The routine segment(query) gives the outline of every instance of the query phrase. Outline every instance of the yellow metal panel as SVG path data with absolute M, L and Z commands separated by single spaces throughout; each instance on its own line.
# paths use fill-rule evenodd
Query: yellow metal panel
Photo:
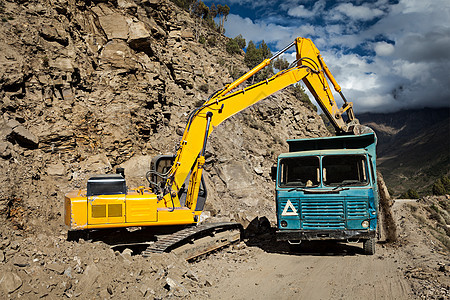
M 106 218 L 107 214 L 106 213 L 106 204 L 101 204 L 99 205 L 92 205 L 92 218 L 98 219 L 99 218 Z
M 66 224 L 72 229 L 87 229 L 87 201 L 86 197 L 84 197 L 78 192 L 71 192 L 66 194 L 65 205 L 65 220 Z
M 125 222 L 125 195 L 119 195 L 104 195 L 92 196 L 88 198 L 88 221 L 89 225 L 99 224 L 121 223 Z M 118 205 L 112 211 L 107 207 L 111 205 Z M 111 215 L 107 214 L 110 212 L 114 213 Z
M 158 222 L 156 222 L 160 225 L 169 225 L 190 224 L 195 223 L 194 220 L 194 214 L 190 209 L 186 208 L 178 208 L 174 210 L 163 208 L 159 208 L 158 211 Z
M 151 194 L 145 195 L 146 194 L 142 195 L 127 196 L 126 201 L 126 223 L 145 222 L 157 222 L 157 200 L 155 194 Z
M 122 204 L 108 204 L 108 216 L 111 217 L 122 217 L 123 214 L 122 209 Z

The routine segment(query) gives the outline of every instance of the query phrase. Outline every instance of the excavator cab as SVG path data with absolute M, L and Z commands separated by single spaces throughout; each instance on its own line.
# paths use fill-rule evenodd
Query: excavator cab
M 149 182 L 150 187 L 154 193 L 157 193 L 164 190 L 166 186 L 168 178 L 166 174 L 168 174 L 174 162 L 176 155 L 159 155 L 152 158 L 150 169 L 151 171 L 147 173 L 147 179 Z M 207 195 L 206 185 L 202 174 L 201 181 L 195 211 L 202 211 L 206 201 Z M 187 193 L 187 187 L 190 174 L 182 185 L 178 192 L 178 197 L 180 201 L 181 206 L 185 206 L 186 199 Z

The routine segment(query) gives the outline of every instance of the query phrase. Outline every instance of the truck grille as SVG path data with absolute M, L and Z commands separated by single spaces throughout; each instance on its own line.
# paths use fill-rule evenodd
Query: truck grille
M 297 213 L 281 216 L 285 219 L 298 219 L 300 222 L 297 226 L 304 230 L 341 230 L 356 226 L 357 223 L 359 227 L 360 222 L 355 223 L 355 220 L 364 220 L 369 218 L 368 207 L 368 199 L 363 197 L 328 198 L 309 197 L 311 198 L 281 198 L 279 204 L 279 213 L 281 214 L 287 205 L 287 201 L 289 200 Z M 293 209 L 287 209 L 285 213 L 290 213 Z
M 367 218 L 368 216 L 368 207 L 367 200 L 363 200 L 359 199 L 355 200 L 351 199 L 346 200 L 347 212 L 347 218 L 350 219 L 358 219 Z
M 301 212 L 303 229 L 345 229 L 345 219 L 344 202 L 341 200 L 330 200 L 324 201 L 312 199 L 302 199 L 301 204 Z

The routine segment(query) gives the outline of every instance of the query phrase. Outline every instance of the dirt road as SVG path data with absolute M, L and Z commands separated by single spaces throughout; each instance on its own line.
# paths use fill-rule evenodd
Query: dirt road
M 218 284 L 210 290 L 211 299 L 374 299 L 411 299 L 411 290 L 409 282 L 404 278 L 403 273 L 398 266 L 392 249 L 378 247 L 379 253 L 373 256 L 367 256 L 361 253 L 360 245 L 327 245 L 328 250 L 322 248 L 320 252 L 314 252 L 318 245 L 312 242 L 297 253 L 272 253 L 259 249 L 248 249 L 251 258 L 236 264 L 233 257 L 234 253 L 228 253 L 216 258 L 218 262 L 213 259 L 200 263 L 206 264 L 213 268 L 218 268 Z M 222 265 L 224 260 L 232 262 L 228 265 Z
M 295 252 L 290 251 L 288 245 L 275 244 L 260 238 L 256 241 L 248 241 L 246 249 L 232 250 L 217 254 L 193 265 L 197 272 L 207 272 L 214 285 L 204 292 L 212 299 L 448 299 L 450 283 L 448 254 L 433 241 L 427 231 L 422 230 L 415 219 L 410 217 L 409 201 L 400 201 L 394 208 L 400 234 L 400 241 L 394 245 L 377 244 L 376 255 L 367 256 L 362 253 L 362 244 L 305 243 Z

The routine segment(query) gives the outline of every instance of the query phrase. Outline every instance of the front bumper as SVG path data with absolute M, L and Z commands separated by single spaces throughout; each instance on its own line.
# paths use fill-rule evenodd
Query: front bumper
M 310 240 L 363 240 L 373 238 L 376 236 L 376 232 L 367 230 L 280 230 L 276 232 L 277 241 Z

